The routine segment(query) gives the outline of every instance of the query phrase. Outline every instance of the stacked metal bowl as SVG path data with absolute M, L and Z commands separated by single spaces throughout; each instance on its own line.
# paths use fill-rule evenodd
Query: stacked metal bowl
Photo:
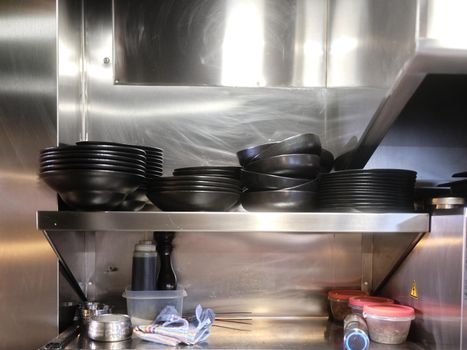
M 163 177 L 151 180 L 148 187 L 147 195 L 156 206 L 162 210 L 167 211 L 228 211 L 238 204 L 241 190 L 239 178 L 240 174 L 240 167 L 218 166 L 201 166 L 175 169 L 172 177 Z
M 242 206 L 249 211 L 312 211 L 316 209 L 317 201 L 317 177 L 319 173 L 327 173 L 332 169 L 334 158 L 330 152 L 321 148 L 320 138 L 314 134 L 300 134 L 278 142 L 274 142 L 248 148 L 237 152 L 238 159 L 243 168 L 241 174 L 242 183 L 245 189 L 241 197 Z
M 42 150 L 40 154 L 40 177 L 46 184 L 57 192 L 64 203 L 72 209 L 93 211 L 98 210 L 112 210 L 119 209 L 126 201 L 129 206 L 133 201 L 130 197 L 142 186 L 146 183 L 147 176 L 160 176 L 162 172 L 162 163 L 155 165 L 154 173 L 148 173 L 147 151 L 138 146 L 107 142 L 90 141 L 92 142 L 80 142 L 76 145 L 53 147 Z M 134 204 L 132 210 L 137 209 Z

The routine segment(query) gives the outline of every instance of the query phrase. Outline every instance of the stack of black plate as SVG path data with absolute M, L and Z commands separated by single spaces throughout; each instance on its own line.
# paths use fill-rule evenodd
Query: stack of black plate
M 65 203 L 72 208 L 83 210 L 109 210 L 118 207 L 129 194 L 137 190 L 139 186 L 145 182 L 146 170 L 146 152 L 138 147 L 120 144 L 91 142 L 93 143 L 81 143 L 75 146 L 50 147 L 42 150 L 40 156 L 40 178 L 57 192 Z
M 281 141 L 257 146 L 242 150 L 236 153 L 240 163 L 244 168 L 242 172 L 242 182 L 245 189 L 241 201 L 244 208 L 250 211 L 312 211 L 316 206 L 317 177 L 320 172 L 328 172 L 332 169 L 334 158 L 330 152 L 321 148 L 321 144 L 318 136 L 313 134 L 300 134 Z
M 367 169 L 362 170 L 346 170 L 320 176 L 319 193 L 319 206 L 322 211 L 367 212 L 413 212 L 414 208 L 413 201 L 416 176 L 416 172 L 408 170 L 390 169 Z
M 149 184 L 147 195 L 152 202 L 160 209 L 166 211 L 226 211 L 231 209 L 238 203 L 240 196 L 240 182 L 230 176 L 185 175 L 178 175 L 171 177 L 162 177 L 152 180 Z

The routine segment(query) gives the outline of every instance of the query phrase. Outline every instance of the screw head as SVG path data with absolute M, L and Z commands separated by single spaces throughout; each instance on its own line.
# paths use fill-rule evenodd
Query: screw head
M 109 57 L 105 57 L 103 60 L 104 64 L 109 64 L 110 62 L 110 58 Z

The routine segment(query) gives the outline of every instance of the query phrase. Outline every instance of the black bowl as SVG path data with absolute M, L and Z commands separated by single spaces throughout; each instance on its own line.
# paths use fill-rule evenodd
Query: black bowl
M 125 199 L 116 209 L 116 210 L 121 211 L 139 211 L 143 209 L 147 203 L 146 201 L 141 201 Z
M 103 143 L 99 144 L 92 143 L 86 142 L 81 142 L 77 145 L 73 146 L 69 146 L 51 147 L 41 150 L 41 154 L 49 153 L 54 151 L 67 152 L 72 152 L 77 150 L 90 151 L 96 152 L 97 151 L 113 151 L 132 154 L 138 154 L 146 157 L 146 152 L 141 148 L 134 146 L 122 144 Z
M 235 206 L 238 202 L 241 194 L 232 192 L 202 191 L 171 191 L 157 192 L 149 190 L 146 194 L 152 202 L 160 209 L 166 211 L 227 211 Z
M 245 187 L 252 191 L 271 190 L 278 190 L 291 187 L 297 186 L 311 181 L 308 179 L 304 179 L 281 176 L 266 174 L 244 170 L 242 170 L 241 175 L 242 182 Z
M 162 187 L 175 186 L 182 186 L 186 187 L 193 186 L 218 187 L 226 188 L 230 190 L 239 191 L 241 190 L 239 185 L 232 184 L 223 182 L 198 180 L 170 182 L 164 181 L 159 182 L 158 179 L 154 179 L 148 187 L 152 190 L 156 190 Z
M 145 180 L 144 176 L 119 171 L 101 170 L 88 170 L 83 169 L 79 170 L 62 170 L 42 172 L 39 177 L 48 185 L 58 193 L 82 190 L 83 191 L 103 191 L 118 192 L 128 194 L 135 191 Z
M 56 165 L 61 166 L 69 164 L 87 164 L 91 165 L 100 164 L 104 164 L 118 166 L 124 166 L 132 168 L 140 169 L 144 171 L 147 169 L 143 162 L 143 164 L 132 162 L 117 160 L 97 158 L 63 158 L 65 159 L 46 160 L 40 161 L 40 167 L 47 166 L 51 166 Z
M 290 212 L 304 212 L 315 211 L 317 207 L 317 195 L 315 192 L 305 191 L 296 191 L 281 190 L 277 191 L 266 191 L 250 192 L 248 191 L 241 194 L 241 203 L 244 209 L 251 211 L 263 211 L 267 212 L 271 211 L 275 212 L 279 211 Z
M 187 175 L 185 176 L 177 176 L 161 177 L 152 181 L 156 181 L 156 183 L 165 184 L 174 184 L 189 181 L 187 182 L 195 181 L 193 182 L 204 181 L 213 182 L 234 185 L 240 187 L 240 181 L 238 180 L 227 177 L 214 176 L 200 175 Z M 149 186 L 150 185 L 155 182 L 150 182 Z
M 320 156 L 309 154 L 287 154 L 285 155 L 279 155 L 268 158 L 260 159 L 250 163 L 245 168 L 246 170 L 251 171 L 275 175 L 297 178 L 302 178 L 313 179 L 318 175 L 320 168 Z
M 134 167 L 119 166 L 106 164 L 96 164 L 74 163 L 70 163 L 68 164 L 61 164 L 42 166 L 40 168 L 40 172 L 42 173 L 50 171 L 69 170 L 80 170 L 78 169 L 87 170 L 103 170 L 118 171 L 130 173 L 137 174 L 144 176 L 147 170 Z
M 334 163 L 334 158 L 333 154 L 329 151 L 323 148 L 321 150 L 320 162 L 321 168 L 321 172 L 329 172 L 332 170 Z
M 225 186 L 199 185 L 164 185 L 157 187 L 151 187 L 150 190 L 159 192 L 172 191 L 207 191 L 226 192 L 230 192 L 239 193 L 242 191 L 238 188 L 234 188 Z
M 250 147 L 237 152 L 237 157 L 239 161 L 240 165 L 245 166 L 254 158 L 259 154 L 264 151 L 271 146 L 277 143 L 278 142 L 273 142 L 271 143 L 261 144 L 261 145 Z
M 295 154 L 308 154 L 321 155 L 321 144 L 320 140 L 318 136 L 314 134 L 309 133 L 307 134 L 302 134 L 293 136 L 277 143 L 273 145 L 258 153 L 255 157 L 251 159 L 251 163 L 252 162 L 280 155 Z
M 70 207 L 77 210 L 94 211 L 111 210 L 121 205 L 127 196 L 127 193 L 108 191 L 89 191 L 75 190 L 77 191 L 59 192 L 59 195 L 64 202 Z

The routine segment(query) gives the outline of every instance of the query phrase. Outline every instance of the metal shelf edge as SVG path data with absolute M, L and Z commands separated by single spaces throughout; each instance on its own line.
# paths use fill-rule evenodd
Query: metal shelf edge
M 168 231 L 179 232 L 266 232 L 342 233 L 351 232 L 357 233 L 425 232 L 429 231 L 429 215 L 417 213 L 311 213 L 235 212 L 109 212 L 37 211 L 37 228 L 46 231 L 157 231 L 164 232 Z

